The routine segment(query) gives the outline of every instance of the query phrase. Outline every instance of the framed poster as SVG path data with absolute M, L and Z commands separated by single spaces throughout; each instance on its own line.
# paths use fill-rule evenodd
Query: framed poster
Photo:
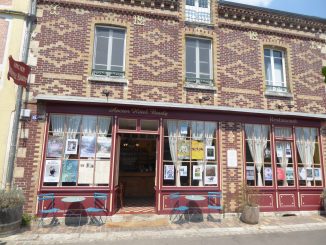
M 264 177 L 265 181 L 272 181 L 273 174 L 272 173 L 272 168 L 270 167 L 265 167 L 264 170 Z
M 282 145 L 281 144 L 277 144 L 276 147 L 277 158 L 282 158 L 283 156 L 283 152 Z
M 285 176 L 284 169 L 281 167 L 277 167 L 277 180 L 285 180 Z
M 110 158 L 111 150 L 112 138 L 110 137 L 98 137 L 97 140 L 97 151 L 96 156 L 102 158 Z
M 78 164 L 78 160 L 65 160 L 63 161 L 62 170 L 61 181 L 64 182 L 77 182 L 77 176 Z
M 95 151 L 96 139 L 95 135 L 92 135 L 88 136 L 82 136 L 81 145 L 80 157 L 95 157 Z
M 96 184 L 109 184 L 110 162 L 111 161 L 96 161 L 95 169 L 94 182 Z
M 186 124 L 181 124 L 180 127 L 180 133 L 182 136 L 186 136 L 188 133 L 188 125 Z
M 306 168 L 306 178 L 307 176 L 306 180 L 311 181 L 313 180 L 313 169 L 309 167 L 310 168 Z
M 293 167 L 287 167 L 286 170 L 286 180 L 294 180 L 294 172 Z
M 192 141 L 191 150 L 191 158 L 195 160 L 204 160 L 204 143 L 202 141 L 198 141 L 194 140 Z
M 180 176 L 184 176 L 182 177 L 187 176 L 187 166 L 180 166 L 179 170 Z
M 47 145 L 47 152 L 46 156 L 49 157 L 61 157 L 63 152 L 64 147 L 63 138 L 64 137 L 59 136 L 55 136 L 49 135 Z
M 60 174 L 61 160 L 46 160 L 45 164 L 44 175 L 44 182 L 59 182 Z
M 202 180 L 202 173 L 203 169 L 202 171 L 202 166 L 194 165 L 193 168 L 193 180 Z
M 78 184 L 93 184 L 94 168 L 94 161 L 85 160 L 81 160 L 79 163 L 78 180 Z
M 179 140 L 178 142 L 178 146 L 177 150 L 178 158 L 179 160 L 188 159 L 190 158 L 190 141 L 188 140 Z
M 230 168 L 236 168 L 237 166 L 237 151 L 234 149 L 231 149 L 227 150 L 227 167 Z
M 215 165 L 206 165 L 205 170 L 205 185 L 208 184 L 217 184 L 217 166 Z
M 285 156 L 286 154 L 286 158 L 291 158 L 292 156 L 290 144 L 287 144 L 286 147 L 285 152 L 286 150 L 285 154 L 286 152 Z
M 307 176 L 306 169 L 302 167 L 300 168 L 298 168 L 299 176 L 299 180 L 306 180 L 307 178 Z
M 66 141 L 65 154 L 77 154 L 78 144 L 78 139 L 67 139 Z
M 164 180 L 174 180 L 174 165 L 164 165 Z
M 255 180 L 255 167 L 253 166 L 246 166 L 246 174 L 247 180 Z
M 206 149 L 205 154 L 206 152 L 205 156 L 206 154 L 206 160 L 215 160 L 215 146 L 206 146 Z
M 321 172 L 321 168 L 314 168 L 314 179 L 317 180 L 322 180 Z

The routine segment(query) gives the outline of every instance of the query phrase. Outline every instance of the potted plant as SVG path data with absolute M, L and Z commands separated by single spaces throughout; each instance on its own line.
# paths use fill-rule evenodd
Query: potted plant
M 14 188 L 7 191 L 5 190 L 0 190 L 0 237 L 2 236 L 6 236 L 14 233 L 19 229 L 21 224 L 22 218 L 23 205 L 25 200 L 22 191 L 15 188 Z
M 257 189 L 249 188 L 248 186 L 244 186 L 242 190 L 242 204 L 240 220 L 245 223 L 250 224 L 258 224 L 259 220 L 259 212 L 258 197 L 259 192 Z
M 326 84 L 326 66 L 323 66 L 322 69 L 322 74 L 325 78 L 324 81 Z
M 323 203 L 323 207 L 326 214 L 326 188 L 324 188 L 321 194 L 322 201 Z

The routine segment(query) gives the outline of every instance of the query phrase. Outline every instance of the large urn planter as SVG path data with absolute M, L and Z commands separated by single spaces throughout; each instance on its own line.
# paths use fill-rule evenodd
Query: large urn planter
M 16 233 L 20 228 L 22 219 L 22 215 L 23 211 L 22 206 L 18 206 L 18 207 L 9 208 L 0 210 L 0 237 L 7 236 Z
M 257 206 L 251 206 L 248 205 L 244 206 L 244 207 L 240 217 L 241 221 L 248 224 L 258 224 L 259 222 L 259 207 Z
M 21 190 L 13 189 L 12 189 L 8 191 L 2 190 L 0 190 L 0 237 L 8 236 L 9 235 L 13 234 L 19 230 L 21 225 L 23 209 L 24 199 L 24 197 Z

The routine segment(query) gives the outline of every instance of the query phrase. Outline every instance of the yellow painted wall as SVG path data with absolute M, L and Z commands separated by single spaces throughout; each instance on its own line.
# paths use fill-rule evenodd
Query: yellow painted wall
M 9 37 L 7 37 L 5 54 L 4 55 L 4 60 L 0 78 L 0 188 L 4 187 L 5 177 L 7 166 L 9 149 L 10 135 L 11 131 L 12 115 L 15 109 L 16 93 L 17 87 L 12 80 L 8 81 L 6 77 L 8 69 L 8 56 L 12 55 L 15 60 L 20 60 L 21 62 L 22 56 L 23 42 L 26 28 L 25 27 L 25 16 L 3 13 L 7 10 L 12 10 L 27 13 L 29 9 L 30 0 L 14 0 L 8 1 L 0 0 L 0 18 L 4 18 L 8 19 L 10 23 L 8 33 Z M 2 4 L 6 1 L 6 5 Z M 1 39 L 1 32 L 0 37 Z

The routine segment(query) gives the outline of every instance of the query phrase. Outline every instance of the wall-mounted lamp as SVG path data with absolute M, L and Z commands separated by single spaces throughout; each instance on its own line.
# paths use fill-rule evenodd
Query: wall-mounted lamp
M 206 101 L 210 100 L 210 96 L 199 96 L 198 100 L 200 104 L 201 103 L 204 101 Z
M 102 91 L 102 95 L 105 95 L 107 99 L 107 101 L 110 93 L 107 89 L 105 89 Z
M 277 109 L 280 109 L 278 110 L 285 108 L 283 107 L 288 107 L 289 109 L 294 108 L 294 105 L 290 104 L 283 104 L 285 105 L 280 104 L 276 104 Z

